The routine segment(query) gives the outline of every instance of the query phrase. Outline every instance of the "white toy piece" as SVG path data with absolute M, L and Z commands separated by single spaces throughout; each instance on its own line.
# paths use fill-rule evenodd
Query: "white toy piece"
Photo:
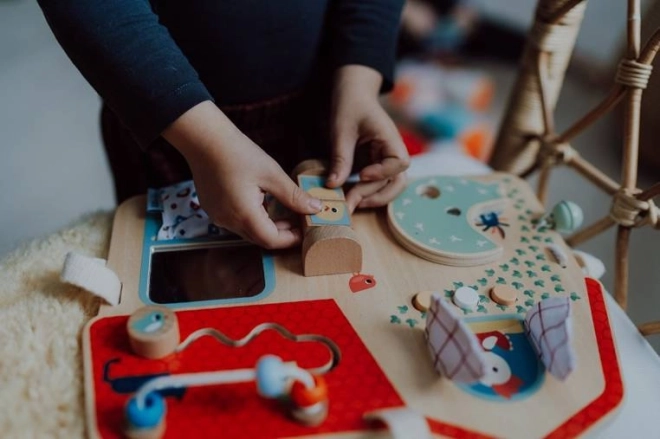
M 427 421 L 422 415 L 408 408 L 393 408 L 374 411 L 365 414 L 364 418 L 368 420 L 379 420 L 386 424 L 393 439 L 404 439 L 408 438 L 425 439 L 431 439 L 432 437 Z
M 525 318 L 526 333 L 549 373 L 562 381 L 575 369 L 575 354 L 571 345 L 572 329 L 570 307 L 570 299 L 566 297 L 553 297 L 541 301 L 534 305 L 528 312 Z
M 596 279 L 600 279 L 604 275 L 606 270 L 604 264 L 601 260 L 594 256 L 585 252 L 577 250 L 574 250 L 573 253 L 579 265 L 582 269 L 586 277 L 590 277 Z
M 114 306 L 118 304 L 120 299 L 122 285 L 117 275 L 110 269 L 106 267 L 106 260 L 97 258 L 92 258 L 72 252 L 69 252 L 66 256 L 60 277 L 61 281 L 74 285 L 87 291 L 103 299 L 110 305 Z

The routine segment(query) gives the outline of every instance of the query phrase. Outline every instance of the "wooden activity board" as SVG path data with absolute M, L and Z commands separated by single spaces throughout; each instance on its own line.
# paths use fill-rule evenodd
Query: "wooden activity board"
M 560 234 L 536 223 L 545 212 L 525 182 L 506 173 L 477 177 L 430 177 L 410 182 L 407 190 L 386 209 L 358 212 L 349 220 L 362 248 L 362 272 L 304 277 L 300 248 L 267 253 L 230 237 L 156 240 L 160 216 L 146 212 L 146 197 L 132 198 L 118 209 L 115 219 L 108 264 L 123 283 L 118 306 L 105 305 L 84 330 L 84 357 L 88 429 L 91 437 L 115 438 L 126 435 L 126 407 L 128 400 L 152 379 L 240 369 L 247 377 L 264 356 L 273 355 L 302 369 L 321 371 L 327 387 L 327 414 L 320 423 L 296 422 L 280 400 L 265 398 L 252 380 L 220 385 L 167 387 L 158 390 L 166 407 L 164 428 L 155 437 L 316 437 L 391 437 L 383 425 L 364 419 L 368 412 L 405 407 L 420 416 L 435 437 L 575 437 L 587 433 L 616 411 L 623 398 L 623 386 L 602 289 L 597 281 L 586 279 Z M 438 374 L 427 340 L 426 322 L 439 304 L 430 305 L 430 292 L 436 292 L 445 309 L 473 333 L 489 370 L 487 377 L 466 384 Z M 524 316 L 541 301 L 559 298 L 570 307 L 572 371 L 563 381 L 548 373 L 528 336 Z M 160 304 L 174 314 L 180 335 L 173 347 L 200 329 L 211 328 L 225 336 L 201 336 L 163 358 L 150 359 L 136 354 L 127 330 L 128 317 L 147 305 Z M 458 307 L 457 291 L 467 287 L 476 292 L 478 300 L 472 307 Z M 507 292 L 509 304 L 497 303 L 489 293 L 494 288 Z M 568 256 L 563 268 L 548 249 L 559 248 Z M 290 336 L 272 328 L 273 324 L 286 329 Z M 291 400 L 300 400 L 291 388 Z

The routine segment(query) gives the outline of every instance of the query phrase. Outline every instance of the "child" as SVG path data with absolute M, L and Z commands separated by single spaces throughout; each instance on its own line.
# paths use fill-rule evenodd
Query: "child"
M 268 192 L 293 211 L 303 214 L 316 213 L 321 202 L 302 192 L 286 173 L 298 160 L 322 153 L 326 138 L 331 164 L 328 187 L 341 186 L 350 174 L 356 152 L 367 157 L 367 164 L 360 172 L 360 182 L 347 193 L 349 208 L 383 206 L 402 190 L 409 157 L 395 127 L 378 102 L 378 94 L 391 88 L 395 46 L 402 0 L 128 0 L 38 0 L 50 26 L 70 58 L 103 99 L 102 132 L 119 202 L 152 186 L 162 186 L 193 178 L 203 207 L 214 222 L 265 248 L 281 248 L 297 244 L 302 236 L 288 223 L 274 223 L 263 208 L 264 194 Z

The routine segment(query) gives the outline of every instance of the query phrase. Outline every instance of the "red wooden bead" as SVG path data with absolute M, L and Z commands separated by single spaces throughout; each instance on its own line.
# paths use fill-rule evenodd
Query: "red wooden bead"
M 291 389 L 291 398 L 294 404 L 299 407 L 308 407 L 323 401 L 327 400 L 327 394 L 328 394 L 326 381 L 320 376 L 314 376 L 315 387 L 307 389 L 303 383 L 299 381 L 294 382 Z

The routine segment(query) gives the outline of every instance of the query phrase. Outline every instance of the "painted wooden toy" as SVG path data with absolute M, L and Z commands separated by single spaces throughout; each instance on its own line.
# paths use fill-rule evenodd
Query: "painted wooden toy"
M 316 160 L 308 160 L 297 166 L 293 173 L 302 189 L 323 202 L 322 210 L 318 213 L 313 215 L 305 215 L 303 219 L 303 237 L 302 254 L 303 272 L 305 276 L 311 276 L 346 273 L 356 273 L 360 271 L 362 266 L 362 250 L 358 237 L 351 227 L 350 213 L 345 201 L 344 193 L 341 188 L 331 189 L 325 187 L 325 177 L 327 170 L 324 164 Z
M 556 229 L 534 226 L 545 213 L 525 182 L 506 173 L 477 177 L 432 177 L 414 181 L 386 210 L 357 212 L 351 219 L 352 232 L 360 241 L 362 269 L 340 274 L 305 277 L 300 250 L 264 251 L 228 235 L 158 240 L 162 217 L 158 212 L 147 213 L 145 197 L 130 199 L 117 210 L 107 266 L 96 262 L 95 270 L 110 269 L 121 282 L 115 290 L 117 306 L 106 304 L 83 331 L 88 434 L 92 437 L 322 437 L 511 437 L 576 437 L 590 432 L 621 405 L 624 390 L 602 289 L 597 280 L 585 279 L 581 269 Z M 302 173 L 299 184 L 324 200 L 343 202 L 340 194 Z M 332 266 L 345 255 L 323 256 L 313 264 Z M 344 216 L 334 212 L 328 222 L 345 224 Z M 319 227 L 309 217 L 308 233 Z M 560 264 L 552 251 L 565 255 Z

